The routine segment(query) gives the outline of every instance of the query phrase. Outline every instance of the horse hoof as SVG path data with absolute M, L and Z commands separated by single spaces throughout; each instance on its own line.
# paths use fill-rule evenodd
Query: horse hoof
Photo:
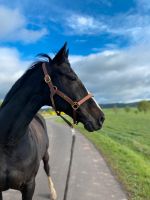
M 50 176 L 48 178 L 49 183 L 50 193 L 51 200 L 56 200 L 57 198 L 57 194 L 55 189 L 54 186 L 53 182 Z

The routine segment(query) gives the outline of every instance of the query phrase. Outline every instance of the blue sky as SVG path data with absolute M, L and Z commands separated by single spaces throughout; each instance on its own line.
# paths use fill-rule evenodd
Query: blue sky
M 87 55 L 94 51 L 93 49 L 100 49 L 107 48 L 107 44 L 112 44 L 121 47 L 128 45 L 128 39 L 122 35 L 113 34 L 105 29 L 103 22 L 103 20 L 106 21 L 113 20 L 114 16 L 124 13 L 129 12 L 136 12 L 136 9 L 133 11 L 133 7 L 135 4 L 135 2 L 130 0 L 125 1 L 115 0 L 110 1 L 100 0 L 88 0 L 84 1 L 78 0 L 73 2 L 71 1 L 59 1 L 59 4 L 56 0 L 47 1 L 49 0 L 39 1 L 32 1 L 32 6 L 30 1 L 8 1 L 0 1 L 0 4 L 4 6 L 7 9 L 13 10 L 17 9 L 20 15 L 27 21 L 25 25 L 28 30 L 39 31 L 39 32 L 43 30 L 43 37 L 41 36 L 38 41 L 23 39 L 18 41 L 14 38 L 12 41 L 8 39 L 2 40 L 0 42 L 1 45 L 7 45 L 14 46 L 26 56 L 30 55 L 34 55 L 39 52 L 57 51 L 64 42 L 64 41 L 68 41 L 70 48 L 71 54 L 82 55 Z M 112 24 L 116 22 L 111 22 Z
M 150 50 L 150 2 L 147 0 L 98 0 L 70 1 L 64 0 L 60 1 L 52 0 L 35 1 L 23 0 L 16 0 L 12 1 L 8 0 L 0 0 L 0 22 L 1 26 L 0 33 L 0 83 L 2 86 L 0 90 L 0 98 L 4 97 L 9 88 L 30 64 L 38 53 L 42 52 L 51 54 L 53 56 L 67 40 L 70 51 L 70 61 L 78 75 L 88 88 L 94 93 L 97 100 L 102 103 L 123 102 L 129 102 L 144 99 L 150 99 L 150 87 L 149 83 L 150 78 L 149 65 L 150 58 L 149 54 Z M 5 78 L 11 75 L 10 81 Z

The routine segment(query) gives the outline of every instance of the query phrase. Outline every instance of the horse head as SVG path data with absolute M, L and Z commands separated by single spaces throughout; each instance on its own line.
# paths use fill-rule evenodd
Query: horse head
M 49 64 L 48 62 L 47 67 L 48 73 L 49 73 L 52 80 L 53 85 L 54 85 L 62 92 L 71 99 L 76 102 L 77 102 L 82 99 L 89 94 L 88 93 L 88 92 L 84 85 L 77 75 L 73 70 L 70 65 L 68 57 L 69 51 L 67 48 L 67 44 L 65 43 L 64 45 L 58 52 L 53 59 L 49 59 Z M 97 130 L 101 128 L 105 118 L 101 108 L 100 107 L 96 102 L 93 97 L 91 97 L 82 104 L 76 111 L 76 121 L 79 122 L 83 123 L 85 128 L 89 131 L 91 132 Z M 54 97 L 55 107 L 56 105 L 56 110 L 61 111 L 62 111 L 73 118 L 73 111 L 71 105 L 66 101 L 58 95 L 55 95 Z

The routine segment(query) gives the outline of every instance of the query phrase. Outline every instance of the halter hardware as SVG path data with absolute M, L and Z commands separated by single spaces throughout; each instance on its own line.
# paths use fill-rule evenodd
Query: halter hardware
M 72 106 L 73 110 L 77 110 L 78 109 L 80 105 L 79 106 L 78 102 L 74 102 Z
M 51 81 L 51 79 L 49 75 L 47 74 L 46 73 L 44 79 L 46 83 L 50 83 Z
M 57 86 L 53 86 L 53 90 L 55 91 L 59 90 L 57 88 Z

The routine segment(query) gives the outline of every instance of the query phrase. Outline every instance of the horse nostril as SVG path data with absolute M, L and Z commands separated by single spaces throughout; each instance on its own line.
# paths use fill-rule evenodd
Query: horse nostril
M 99 119 L 99 124 L 101 127 L 103 123 L 105 119 L 105 117 L 104 116 L 100 116 Z

